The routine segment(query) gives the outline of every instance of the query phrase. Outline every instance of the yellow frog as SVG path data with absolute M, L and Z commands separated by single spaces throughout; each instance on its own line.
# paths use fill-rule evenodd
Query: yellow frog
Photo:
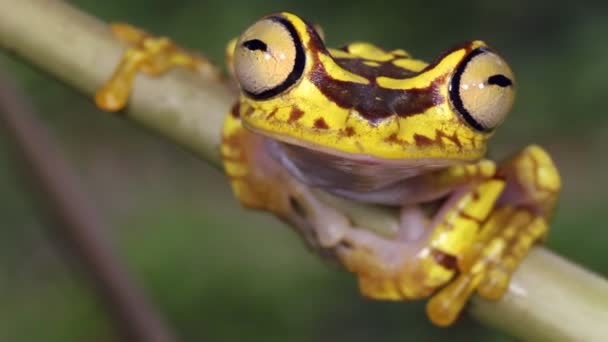
M 229 66 L 241 90 L 238 101 L 226 117 L 221 150 L 225 171 L 239 200 L 248 207 L 271 211 L 297 229 L 314 249 L 334 256 L 359 279 L 361 292 L 370 298 L 390 300 L 411 300 L 432 296 L 426 309 L 433 323 L 444 326 L 453 322 L 473 292 L 490 299 L 499 299 L 508 286 L 510 277 L 531 246 L 545 237 L 560 187 L 559 174 L 547 153 L 538 146 L 530 146 L 500 164 L 484 158 L 487 141 L 511 109 L 515 92 L 515 77 L 506 62 L 482 41 L 473 41 L 451 49 L 429 64 L 413 58 L 403 50 L 385 51 L 369 43 L 352 43 L 340 49 L 327 49 L 317 29 L 291 13 L 277 13 L 261 18 L 228 46 Z M 137 58 L 126 56 L 114 77 L 98 94 L 97 101 L 102 108 L 116 110 L 124 105 L 129 86 L 124 84 L 139 69 L 154 66 L 163 71 L 172 65 L 198 65 L 198 61 L 164 39 L 153 38 L 126 26 L 116 31 L 136 46 Z M 361 202 L 400 208 L 400 226 L 388 234 L 379 234 L 357 226 L 357 220 L 323 201 L 316 190 Z

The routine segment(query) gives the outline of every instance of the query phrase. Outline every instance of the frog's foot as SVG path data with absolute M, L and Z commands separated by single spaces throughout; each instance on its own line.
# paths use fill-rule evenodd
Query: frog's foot
M 95 100 L 98 107 L 107 111 L 118 111 L 125 107 L 131 92 L 136 74 L 140 71 L 148 75 L 155 76 L 162 74 L 174 67 L 185 67 L 197 72 L 204 78 L 216 80 L 221 80 L 221 72 L 204 57 L 195 55 L 181 48 L 165 37 L 153 37 L 145 32 L 127 24 L 115 23 L 110 26 L 113 33 L 122 41 L 130 45 L 112 76 L 96 93 Z
M 479 173 L 480 178 L 454 191 L 430 221 L 411 209 L 402 214 L 402 222 L 399 236 L 392 239 L 383 238 L 364 230 L 348 230 L 338 248 L 338 255 L 347 268 L 358 276 L 362 294 L 375 299 L 402 300 L 424 298 L 439 289 L 428 303 L 427 312 L 430 319 L 437 325 L 446 326 L 454 322 L 475 290 L 484 298 L 499 299 L 508 286 L 511 275 L 533 244 L 546 236 L 548 219 L 552 213 L 559 187 L 559 176 L 553 162 L 541 148 L 531 146 L 504 163 L 496 170 L 484 161 L 477 166 L 469 167 L 489 171 Z M 460 176 L 473 173 L 452 172 L 451 179 L 455 184 L 461 184 Z
M 495 207 L 481 226 L 473 242 L 461 255 L 458 259 L 459 274 L 456 279 L 438 292 L 429 302 L 427 309 L 430 318 L 438 325 L 448 325 L 455 319 L 470 295 L 476 290 L 478 294 L 487 299 L 497 300 L 502 296 L 508 287 L 512 275 L 523 258 L 534 244 L 546 236 L 548 228 L 548 220 L 552 214 L 560 187 L 560 179 L 559 174 L 552 161 L 545 151 L 536 146 L 530 146 L 500 166 L 496 177 L 505 181 L 506 187 Z
M 364 230 L 351 230 L 344 236 L 342 244 L 337 249 L 339 258 L 349 270 L 358 275 L 361 293 L 369 298 L 389 300 L 408 300 L 425 298 L 452 280 L 459 272 L 459 259 L 473 244 L 481 226 L 493 209 L 505 186 L 504 180 L 492 177 L 496 174 L 496 166 L 491 161 L 481 161 L 477 164 L 456 168 L 447 172 L 437 173 L 434 181 L 427 182 L 433 187 L 454 189 L 432 218 L 428 218 L 422 207 L 415 205 L 402 208 L 399 232 L 395 237 L 386 239 Z M 449 315 L 434 308 L 428 312 L 432 321 L 439 325 L 448 325 L 454 321 L 474 287 L 470 287 L 469 292 L 445 302 Z

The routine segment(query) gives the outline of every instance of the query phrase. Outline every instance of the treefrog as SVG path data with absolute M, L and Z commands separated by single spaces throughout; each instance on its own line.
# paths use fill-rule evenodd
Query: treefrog
M 500 164 L 484 158 L 488 140 L 510 111 L 515 95 L 515 80 L 512 70 L 498 54 L 482 41 L 471 41 L 450 49 L 428 64 L 399 49 L 388 51 L 369 43 L 355 42 L 338 49 L 326 48 L 323 37 L 317 29 L 296 15 L 283 12 L 262 17 L 228 45 L 228 65 L 240 89 L 237 101 L 225 119 L 221 152 L 224 168 L 237 198 L 247 207 L 270 211 L 296 228 L 312 248 L 336 258 L 357 277 L 362 294 L 371 298 L 386 300 L 411 300 L 430 297 L 426 311 L 433 322 L 442 326 L 452 324 L 473 292 L 489 299 L 498 299 L 507 289 L 511 275 L 533 244 L 545 239 L 560 187 L 560 176 L 549 155 L 539 146 L 529 146 Z M 125 98 L 127 86 L 116 87 L 117 82 L 147 65 L 197 65 L 197 60 L 164 40 L 122 29 L 140 54 L 138 62 L 127 56 L 112 80 L 97 96 L 101 108 L 117 109 L 115 98 Z M 353 216 L 327 203 L 319 193 L 325 193 L 359 202 L 398 208 L 400 218 L 398 228 L 387 234 L 379 234 L 359 225 Z

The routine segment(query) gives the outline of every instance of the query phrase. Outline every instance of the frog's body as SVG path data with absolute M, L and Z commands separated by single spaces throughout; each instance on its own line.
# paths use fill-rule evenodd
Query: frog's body
M 509 111 L 514 95 L 514 77 L 505 62 L 480 41 L 464 44 L 447 52 L 430 65 L 415 59 L 402 50 L 386 51 L 367 43 L 353 43 L 342 49 L 327 49 L 313 27 L 291 13 L 279 13 L 261 19 L 230 44 L 228 57 L 242 92 L 225 121 L 221 151 L 225 169 L 237 197 L 246 206 L 270 211 L 295 226 L 312 246 L 335 255 L 347 268 L 358 276 L 362 293 L 373 298 L 397 300 L 422 298 L 437 292 L 429 304 L 429 314 L 434 323 L 451 324 L 474 289 L 487 298 L 498 298 L 504 292 L 514 269 L 533 243 L 544 237 L 560 186 L 559 176 L 549 156 L 539 147 L 531 146 L 499 165 L 484 158 L 487 140 Z M 358 201 L 401 207 L 401 227 L 390 236 L 381 236 L 359 227 L 352 217 L 325 203 L 316 192 L 320 190 Z M 433 212 L 422 208 L 430 201 L 440 208 Z

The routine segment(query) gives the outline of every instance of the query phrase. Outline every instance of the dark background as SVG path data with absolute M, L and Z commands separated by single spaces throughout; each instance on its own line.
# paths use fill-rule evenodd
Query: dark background
M 96 110 L 89 100 L 25 65 L 10 60 L 9 64 L 84 182 L 85 189 L 112 228 L 111 235 L 125 261 L 182 339 L 189 341 L 377 341 L 434 340 L 438 339 L 498 341 L 510 340 L 466 318 L 450 329 L 434 328 L 424 317 L 424 303 L 376 303 L 360 298 L 352 276 L 327 264 L 306 250 L 295 234 L 268 215 L 243 211 L 234 200 L 222 175 L 187 153 L 117 117 Z M 464 40 L 484 39 L 509 61 L 517 77 L 518 91 L 515 109 L 491 143 L 491 155 L 498 159 L 530 143 L 540 143 L 551 152 L 563 175 L 564 189 L 547 247 L 601 274 L 608 275 L 607 232 L 605 227 L 608 118 L 605 101 L 608 84 L 607 4 L 566 1 L 438 2 L 417 0 L 386 3 L 375 1 L 238 1 L 150 0 L 110 1 L 80 0 L 71 2 L 105 21 L 126 21 L 158 34 L 168 35 L 184 46 L 202 51 L 221 65 L 225 43 L 262 15 L 287 9 L 323 26 L 330 46 L 339 46 L 353 40 L 369 41 L 388 48 L 404 48 L 417 57 L 430 61 L 443 50 Z M 24 186 L 22 171 L 7 141 L 0 137 L 0 218 L 0 341 L 104 341 L 115 338 L 113 326 L 87 280 L 78 271 L 80 266 L 50 234 L 32 199 L 37 191 Z

